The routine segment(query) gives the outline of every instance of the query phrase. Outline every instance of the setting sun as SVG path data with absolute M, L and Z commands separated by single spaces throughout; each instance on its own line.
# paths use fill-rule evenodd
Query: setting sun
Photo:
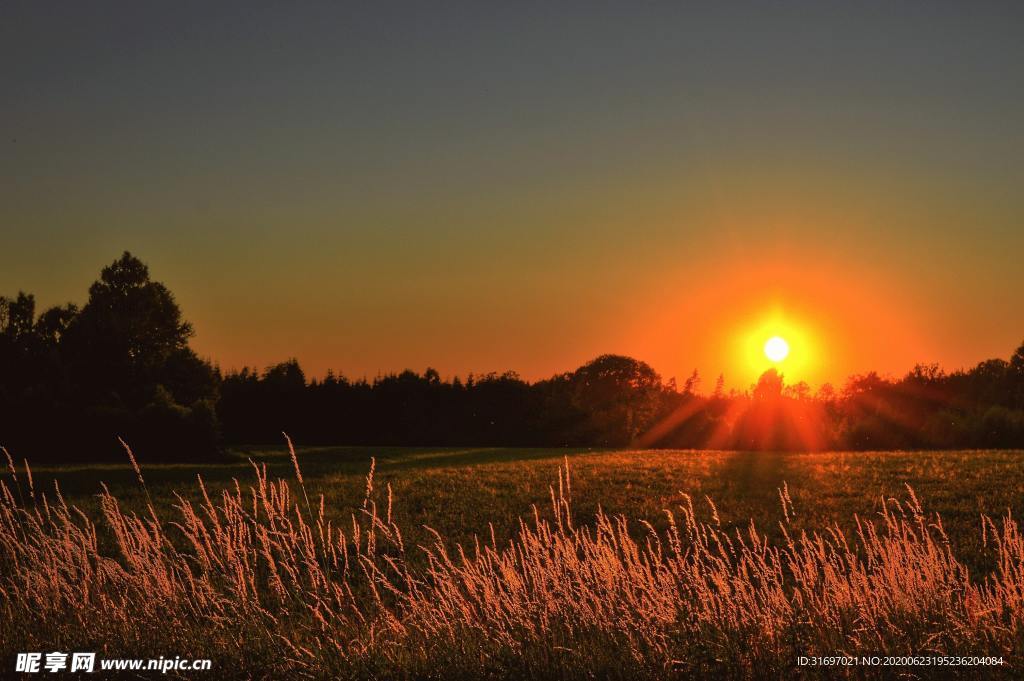
M 774 362 L 782 362 L 788 355 L 790 350 L 789 345 L 786 340 L 778 336 L 774 336 L 766 341 L 764 348 L 764 353 L 767 358 Z

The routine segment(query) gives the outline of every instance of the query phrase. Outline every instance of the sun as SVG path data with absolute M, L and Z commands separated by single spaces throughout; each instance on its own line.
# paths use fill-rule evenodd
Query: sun
M 811 326 L 808 322 L 792 313 L 786 314 L 779 308 L 770 308 L 756 317 L 754 311 L 738 322 L 734 337 L 736 362 L 734 366 L 737 385 L 753 385 L 766 370 L 773 369 L 781 373 L 784 368 L 787 381 L 795 383 L 801 381 L 817 383 L 820 379 L 822 356 L 825 338 L 816 326 Z M 730 374 L 726 373 L 726 381 Z
M 788 342 L 780 336 L 773 336 L 766 341 L 764 345 L 764 353 L 767 358 L 774 362 L 780 362 L 786 359 L 789 354 L 790 350 Z

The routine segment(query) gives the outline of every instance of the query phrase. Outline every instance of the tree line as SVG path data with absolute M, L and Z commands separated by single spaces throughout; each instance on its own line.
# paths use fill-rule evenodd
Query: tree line
M 280 443 L 282 430 L 301 443 L 427 446 L 526 446 L 665 447 L 773 450 L 1024 447 L 1024 343 L 1007 359 L 988 359 L 969 369 L 947 372 L 934 365 L 919 365 L 898 379 L 871 373 L 851 377 L 840 390 L 826 384 L 812 394 L 804 382 L 788 386 L 775 370 L 766 371 L 748 391 L 724 391 L 722 376 L 706 391 L 696 370 L 681 386 L 663 379 L 645 362 L 619 355 L 603 355 L 572 371 L 529 383 L 513 372 L 443 379 L 434 368 L 354 380 L 331 373 L 321 379 L 308 379 L 295 359 L 260 370 L 246 368 L 225 374 L 188 347 L 193 331 L 167 287 L 151 279 L 146 265 L 127 252 L 101 272 L 82 308 L 69 303 L 37 313 L 33 295 L 0 296 L 0 444 L 36 459 L 93 460 L 119 455 L 119 436 L 148 457 L 160 460 L 210 458 L 230 445 Z

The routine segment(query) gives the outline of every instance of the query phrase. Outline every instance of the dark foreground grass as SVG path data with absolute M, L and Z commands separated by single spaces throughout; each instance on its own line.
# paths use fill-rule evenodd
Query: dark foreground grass
M 852 526 L 854 513 L 866 518 L 881 511 L 883 499 L 904 497 L 909 484 L 929 511 L 941 513 L 947 533 L 971 568 L 988 571 L 995 565 L 982 549 L 980 515 L 1024 517 L 1024 451 L 943 451 L 784 453 L 663 450 L 620 451 L 604 450 L 488 448 L 298 447 L 307 493 L 325 496 L 328 515 L 336 521 L 345 520 L 360 507 L 367 471 L 375 458 L 378 484 L 392 486 L 395 516 L 414 533 L 425 523 L 456 543 L 466 543 L 493 530 L 502 541 L 511 537 L 533 506 L 549 503 L 549 487 L 566 457 L 577 485 L 572 507 L 577 522 L 590 523 L 598 509 L 665 528 L 664 509 L 678 505 L 682 493 L 714 500 L 725 528 L 746 527 L 752 520 L 771 537 L 778 537 L 778 521 L 782 518 L 777 490 L 786 483 L 795 506 L 794 526 L 798 529 L 818 529 L 833 523 Z M 251 462 L 266 466 L 270 476 L 294 477 L 287 447 L 241 447 L 230 451 L 230 461 L 211 464 L 160 464 L 147 461 L 144 453 L 136 453 L 153 500 L 160 511 L 170 511 L 176 492 L 195 502 L 201 499 L 195 485 L 198 474 L 212 492 L 232 486 L 236 479 L 245 487 L 255 480 Z M 56 479 L 67 502 L 98 512 L 102 481 L 127 510 L 145 510 L 145 497 L 127 458 L 122 465 L 33 467 L 36 489 L 51 490 Z
M 304 483 L 300 487 L 286 448 L 237 450 L 234 461 L 200 465 L 151 465 L 140 452 L 145 491 L 130 465 L 36 469 L 30 490 L 23 472 L 18 486 L 30 501 L 7 498 L 0 623 L 5 658 L 22 649 L 95 649 L 122 656 L 169 654 L 213 658 L 224 675 L 417 678 L 554 676 L 560 678 L 786 677 L 821 673 L 794 665 L 799 654 L 1001 654 L 1008 664 L 998 669 L 899 670 L 925 677 L 1012 677 L 1020 672 L 1023 556 L 1015 527 L 998 519 L 1024 512 L 1024 457 L 1021 452 L 929 452 L 784 454 L 657 451 L 586 451 L 485 449 L 312 448 L 298 451 Z M 57 482 L 68 505 L 80 507 L 95 526 L 55 502 L 40 512 L 41 495 Z M 843 675 L 886 677 L 889 672 L 860 668 Z M 371 457 L 377 457 L 373 488 L 366 494 Z M 563 470 L 563 456 L 572 472 L 571 492 Z M 996 518 L 983 534 L 982 513 Z

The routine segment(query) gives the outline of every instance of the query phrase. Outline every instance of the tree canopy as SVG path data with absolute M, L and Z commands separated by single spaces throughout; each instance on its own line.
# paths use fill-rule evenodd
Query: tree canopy
M 209 362 L 199 359 L 187 344 L 193 332 L 167 287 L 151 279 L 146 265 L 128 252 L 101 271 L 99 279 L 90 287 L 88 300 L 81 310 L 72 304 L 53 307 L 36 316 L 34 297 L 21 292 L 14 298 L 0 298 L 0 365 L 4 378 L 0 392 L 1 438 L 23 449 L 42 450 L 48 454 L 84 449 L 100 456 L 117 451 L 117 437 L 128 437 L 160 456 L 186 450 L 204 456 L 217 449 L 215 407 L 219 377 Z
M 336 373 L 310 379 L 295 358 L 261 369 L 246 368 L 223 375 L 188 346 L 193 331 L 167 286 L 152 279 L 145 263 L 127 252 L 101 271 L 82 308 L 70 303 L 37 312 L 35 297 L 23 292 L 0 298 L 0 444 L 35 458 L 95 459 L 119 454 L 118 436 L 127 440 L 140 455 L 166 460 L 214 456 L 225 444 L 279 443 L 282 431 L 307 444 L 659 447 L 769 449 L 1024 447 L 1024 343 L 1005 359 L 987 359 L 968 369 L 947 373 L 935 365 L 918 365 L 898 379 L 871 372 L 851 377 L 840 391 L 826 384 L 813 395 L 805 383 L 790 384 L 773 368 L 747 390 L 727 392 L 719 375 L 710 394 L 700 393 L 700 376 L 695 370 L 678 390 L 675 379 L 664 380 L 646 363 L 624 355 L 604 354 L 571 371 L 529 383 L 513 372 L 445 378 L 434 368 L 353 380 Z

